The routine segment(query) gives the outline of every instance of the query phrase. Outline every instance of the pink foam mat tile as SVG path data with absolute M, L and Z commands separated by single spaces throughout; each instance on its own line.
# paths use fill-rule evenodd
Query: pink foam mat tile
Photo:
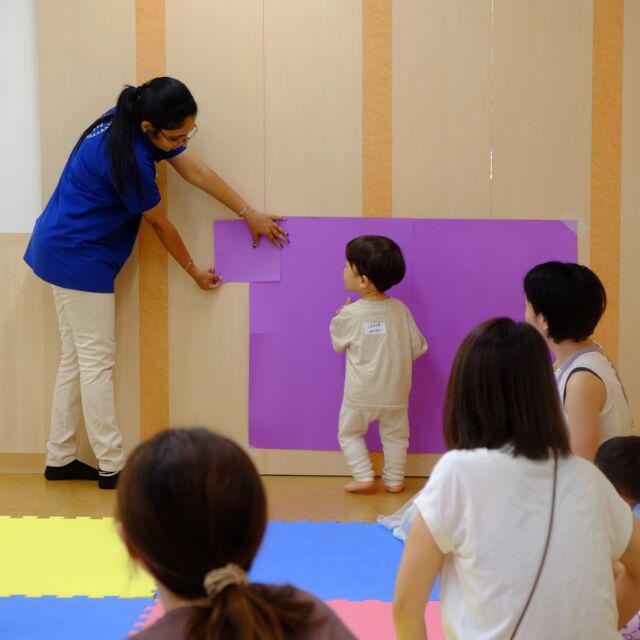
M 134 624 L 134 629 L 130 631 L 129 636 L 135 635 L 144 629 L 152 625 L 165 614 L 165 610 L 161 601 L 158 597 L 153 604 L 144 608 L 138 619 Z
M 373 600 L 354 602 L 339 599 L 326 602 L 353 632 L 356 637 L 365 640 L 389 640 L 395 637 L 392 616 L 392 603 Z M 440 621 L 440 603 L 436 601 L 430 601 L 426 609 L 425 618 L 429 640 L 445 640 Z M 135 628 L 129 635 L 134 635 L 145 628 L 151 625 L 164 615 L 164 609 L 161 601 L 157 600 L 153 606 L 147 607 L 134 626 Z
M 389 640 L 395 637 L 392 614 L 392 603 L 373 600 L 358 602 L 352 602 L 344 600 L 332 600 L 327 603 L 338 615 L 350 629 L 357 638 L 364 640 Z M 440 615 L 440 603 L 436 601 L 429 601 L 425 613 L 426 628 L 429 640 L 446 640 L 441 628 Z

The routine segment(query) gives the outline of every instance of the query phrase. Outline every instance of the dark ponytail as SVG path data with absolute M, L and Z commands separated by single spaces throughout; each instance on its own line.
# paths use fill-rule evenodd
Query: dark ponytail
M 187 637 L 191 640 L 212 640 L 216 638 L 241 638 L 245 640 L 282 640 L 299 634 L 313 624 L 313 602 L 297 597 L 294 588 L 252 584 L 230 584 L 209 600 L 203 582 L 208 573 L 232 563 L 248 572 L 262 540 L 267 522 L 266 498 L 260 477 L 248 455 L 232 441 L 202 428 L 169 430 L 138 446 L 128 460 L 119 482 L 116 514 L 129 544 L 145 566 L 161 584 L 182 599 L 210 603 L 196 609 L 187 626 Z
M 78 148 L 84 139 L 99 126 L 110 122 L 107 139 L 107 150 L 109 154 L 115 186 L 118 193 L 123 194 L 127 191 L 127 184 L 131 179 L 140 195 L 142 190 L 140 174 L 134 150 L 134 140 L 142 121 L 149 121 L 155 129 L 171 130 L 180 128 L 186 118 L 197 114 L 197 105 L 191 93 L 183 83 L 176 79 L 168 77 L 157 77 L 137 87 L 126 85 L 118 97 L 114 113 L 106 114 L 94 121 L 81 135 L 73 150 Z

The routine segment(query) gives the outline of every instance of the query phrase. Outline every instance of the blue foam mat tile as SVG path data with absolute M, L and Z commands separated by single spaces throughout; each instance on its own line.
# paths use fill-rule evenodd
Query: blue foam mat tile
M 266 535 L 250 574 L 253 581 L 268 583 L 290 583 L 313 593 L 323 600 L 342 599 L 360 601 L 371 599 L 387 602 L 392 602 L 396 575 L 404 545 L 380 525 L 371 523 L 303 522 L 286 522 L 270 521 Z M 438 584 L 429 599 L 439 600 Z
M 136 598 L 128 599 L 112 597 L 98 598 L 77 597 L 69 598 L 58 598 L 50 596 L 31 598 L 20 596 L 0 598 L 0 637 L 4 640 L 70 640 L 91 638 L 91 640 L 114 640 L 126 638 L 144 609 L 154 603 L 153 598 Z

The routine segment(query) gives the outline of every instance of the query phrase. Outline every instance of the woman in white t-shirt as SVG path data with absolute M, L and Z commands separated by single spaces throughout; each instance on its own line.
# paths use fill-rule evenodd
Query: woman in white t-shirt
M 423 613 L 434 582 L 439 573 L 443 630 L 447 638 L 482 640 L 518 638 L 619 640 L 618 630 L 640 606 L 640 525 L 634 524 L 630 508 L 595 466 L 571 454 L 551 364 L 544 340 L 532 326 L 499 318 L 479 326 L 464 341 L 456 355 L 449 380 L 444 413 L 444 435 L 450 451 L 442 457 L 415 503 L 419 512 L 408 538 L 398 574 L 394 602 L 394 620 L 399 640 L 426 638 Z M 626 569 L 614 583 L 612 563 L 618 559 Z

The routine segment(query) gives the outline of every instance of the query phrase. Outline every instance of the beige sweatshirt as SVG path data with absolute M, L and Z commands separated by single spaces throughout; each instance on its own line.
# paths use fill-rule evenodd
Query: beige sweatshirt
M 343 403 L 351 407 L 381 407 L 402 409 L 408 406 L 408 398 L 411 387 L 413 361 L 427 351 L 427 344 L 407 306 L 399 300 L 392 298 L 379 301 L 359 300 L 343 307 L 331 321 L 330 330 L 333 347 L 337 352 L 346 351 L 346 370 Z

